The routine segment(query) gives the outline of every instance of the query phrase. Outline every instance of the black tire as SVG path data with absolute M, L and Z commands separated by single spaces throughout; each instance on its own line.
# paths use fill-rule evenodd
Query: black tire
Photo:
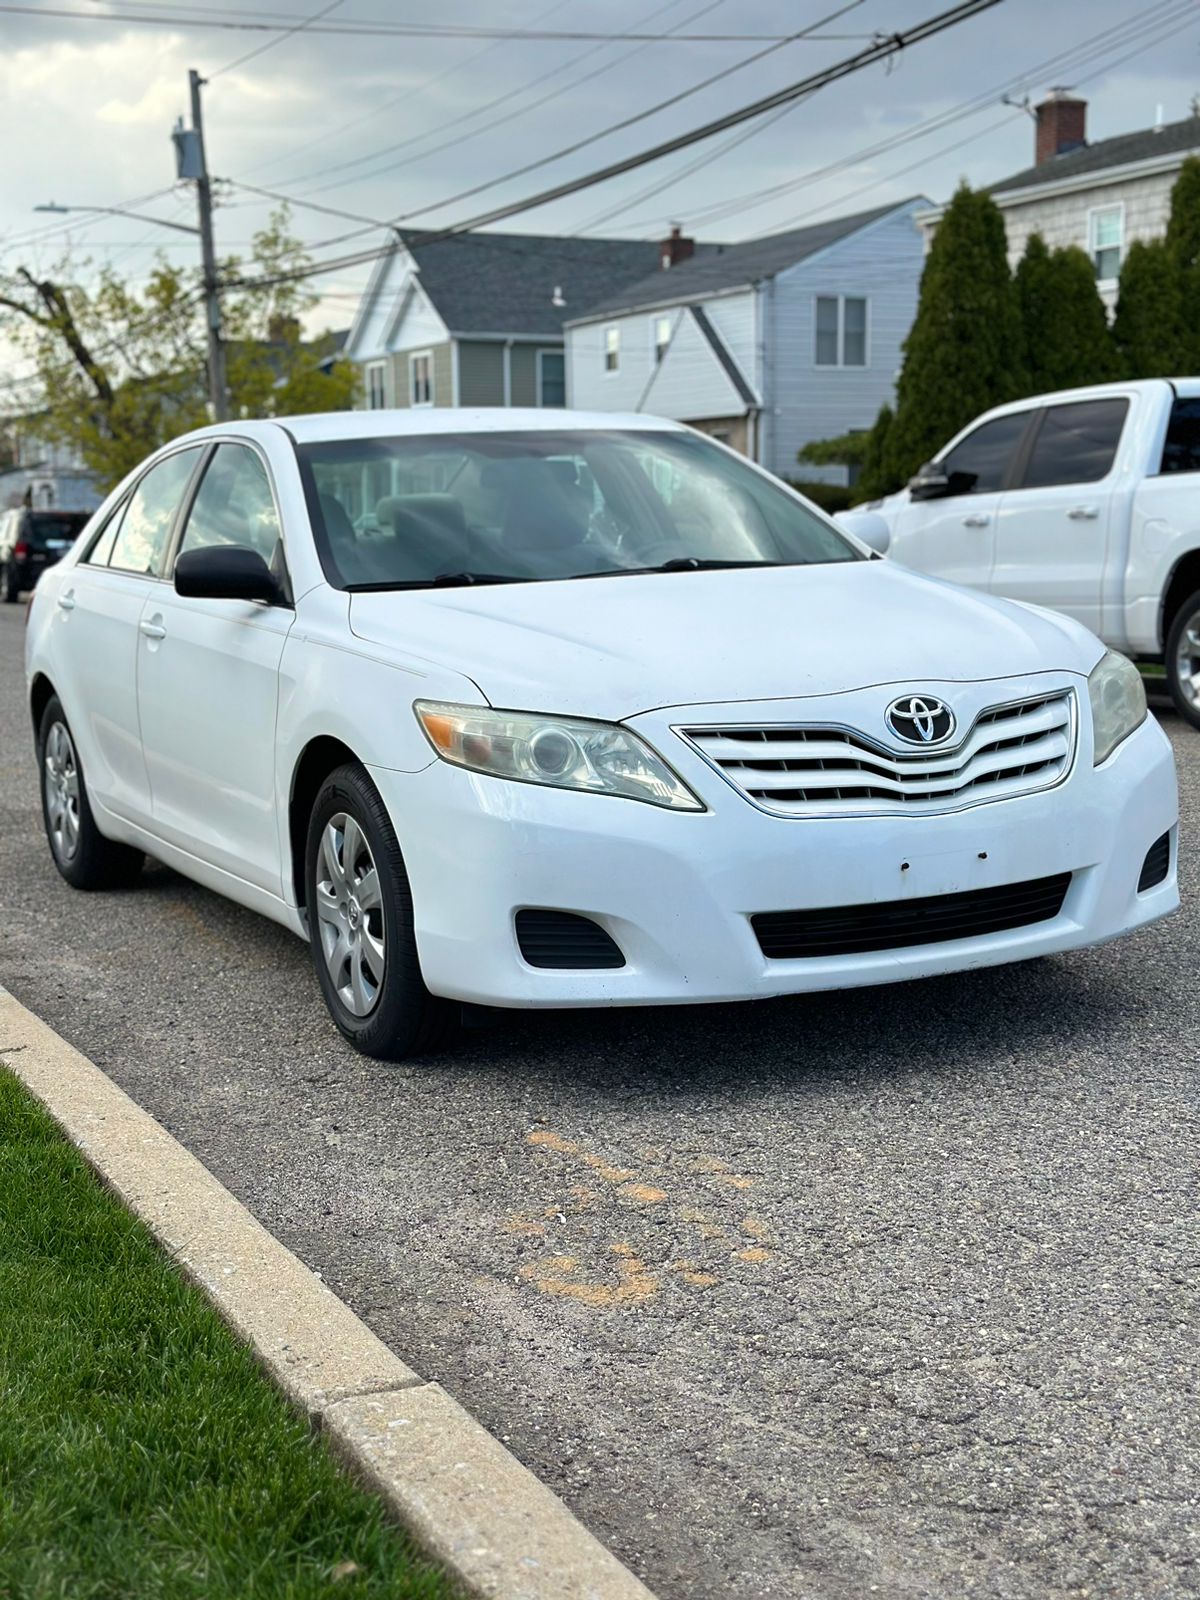
M 3 580 L 3 599 L 5 603 L 14 604 L 19 600 L 19 587 L 16 572 L 10 563 L 5 569 Z
M 432 1051 L 445 1041 L 452 1028 L 456 1008 L 449 1002 L 429 994 L 421 974 L 414 932 L 412 895 L 401 851 L 388 812 L 364 770 L 349 763 L 333 772 L 319 790 L 310 818 L 305 856 L 305 891 L 314 966 L 326 1004 L 340 1032 L 361 1053 L 377 1059 L 395 1061 Z M 353 861 L 345 860 L 350 829 L 333 830 L 342 842 L 339 855 L 340 877 L 335 879 L 321 848 L 326 826 L 341 815 L 354 821 L 366 844 Z M 360 991 L 355 996 L 351 963 L 369 937 L 383 950 L 382 972 L 372 998 L 369 994 L 371 975 L 359 958 Z M 367 879 L 357 869 L 373 860 L 378 888 L 369 910 L 359 910 L 354 888 Z M 341 989 L 370 1009 L 356 1011 L 343 997 L 330 965 L 332 960 L 346 980 Z M 335 915 L 322 920 L 319 903 L 334 909 L 332 900 L 344 888 L 349 898 Z M 334 891 L 319 898 L 321 881 Z
M 61 876 L 74 887 L 87 892 L 129 885 L 139 874 L 144 862 L 144 853 L 106 837 L 97 828 L 89 801 L 84 775 L 61 702 L 55 695 L 48 703 L 40 721 L 37 743 L 42 814 L 51 855 Z M 70 758 L 66 765 L 74 775 L 74 799 L 73 826 L 56 825 L 54 777 L 47 752 L 63 749 L 55 731 L 64 734 Z
M 1193 727 L 1200 730 L 1200 695 L 1193 691 L 1190 698 L 1183 686 L 1179 657 L 1186 635 L 1189 631 L 1200 640 L 1200 590 L 1187 598 L 1177 610 L 1168 629 L 1165 651 L 1165 672 L 1167 687 L 1172 701 L 1179 715 Z M 1196 663 L 1200 666 L 1200 647 L 1194 653 Z

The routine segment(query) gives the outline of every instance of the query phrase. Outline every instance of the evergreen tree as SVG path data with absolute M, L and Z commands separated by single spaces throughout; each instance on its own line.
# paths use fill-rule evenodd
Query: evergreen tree
M 1017 292 L 1008 266 L 1004 220 L 992 199 L 963 185 L 948 205 L 937 228 L 923 272 L 916 318 L 905 344 L 905 359 L 898 383 L 896 414 L 887 449 L 895 471 L 906 477 L 945 444 L 951 436 L 983 411 L 1028 393 Z
M 1116 356 L 1105 309 L 1096 286 L 1093 268 L 1085 252 L 1076 247 L 1050 251 L 1040 233 L 1032 234 L 1014 276 L 1023 330 L 1030 393 L 1040 393 L 1111 380 L 1116 377 Z
M 1172 374 L 1200 373 L 1200 159 L 1190 156 L 1183 164 L 1172 190 L 1170 211 L 1166 234 L 1167 248 L 1179 274 L 1182 324 L 1182 340 L 1178 360 L 1171 369 Z
M 1177 260 L 1164 240 L 1138 241 L 1131 243 L 1120 272 L 1117 307 L 1113 334 L 1123 375 L 1130 378 L 1169 377 L 1188 370 L 1183 281 Z
M 894 423 L 894 414 L 891 406 L 884 403 L 867 437 L 859 479 L 855 485 L 855 500 L 873 499 L 893 492 L 902 486 L 903 478 L 894 474 L 891 465 L 891 436 Z

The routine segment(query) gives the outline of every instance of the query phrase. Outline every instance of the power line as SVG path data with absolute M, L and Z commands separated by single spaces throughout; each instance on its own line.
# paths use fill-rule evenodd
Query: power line
M 425 244 L 462 234 L 560 199 L 647 164 L 812 93 L 962 23 L 997 5 L 1001 0 L 966 0 L 906 31 L 878 41 L 867 48 L 755 102 L 651 148 L 563 184 L 444 229 L 424 235 Z M 277 282 L 293 281 L 372 261 L 395 247 L 391 245 L 263 278 L 234 280 L 230 287 L 265 287 Z
M 309 18 L 303 19 L 274 38 L 267 41 L 208 75 L 210 81 L 260 56 L 298 34 L 308 30 L 343 4 L 343 0 L 330 0 L 330 2 Z

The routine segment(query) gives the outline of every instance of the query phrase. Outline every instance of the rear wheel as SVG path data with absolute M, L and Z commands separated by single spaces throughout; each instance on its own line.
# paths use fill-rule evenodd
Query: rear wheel
M 321 787 L 310 818 L 306 856 L 306 898 L 313 961 L 325 1001 L 340 1031 L 361 1053 L 380 1059 L 395 1060 L 434 1049 L 448 1034 L 453 1016 L 451 1003 L 429 994 L 421 975 L 413 925 L 412 895 L 398 842 L 382 800 L 362 768 L 348 764 L 336 770 Z
M 104 837 L 96 826 L 75 744 L 60 701 L 53 696 L 45 708 L 39 730 L 38 745 L 43 816 L 47 837 L 55 864 L 66 881 L 81 891 L 115 887 L 131 882 L 142 869 L 144 853 Z
M 1200 591 L 1196 591 L 1180 606 L 1169 628 L 1165 650 L 1165 673 L 1169 692 L 1178 713 L 1194 727 L 1200 728 Z

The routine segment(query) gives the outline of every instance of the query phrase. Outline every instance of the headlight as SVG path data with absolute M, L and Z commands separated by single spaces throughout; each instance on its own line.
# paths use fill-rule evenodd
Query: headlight
M 1127 657 L 1109 650 L 1088 677 L 1088 685 L 1094 732 L 1094 762 L 1098 765 L 1107 759 L 1114 749 L 1144 721 L 1147 715 L 1147 702 L 1141 673 Z
M 704 805 L 642 739 L 619 725 L 588 720 L 421 701 L 413 707 L 429 741 L 440 758 L 467 769 L 517 781 L 615 795 L 674 809 L 704 811 Z

